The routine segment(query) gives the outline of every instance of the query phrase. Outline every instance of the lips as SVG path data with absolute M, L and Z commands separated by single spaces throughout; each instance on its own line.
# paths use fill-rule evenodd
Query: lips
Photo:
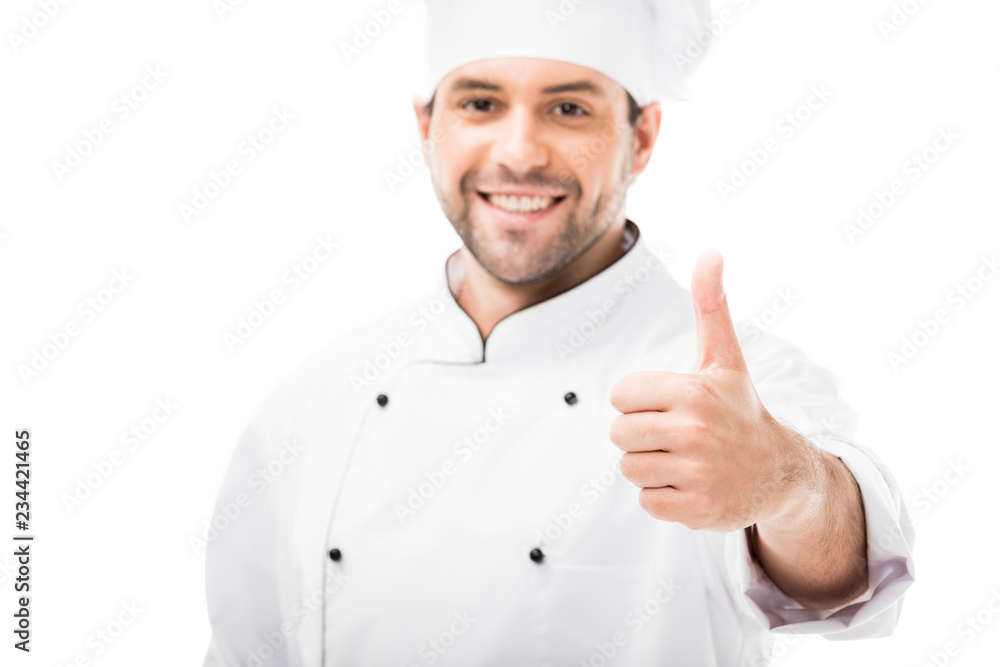
M 542 210 L 560 202 L 565 196 L 555 196 L 538 193 L 520 193 L 478 192 L 480 196 L 493 206 L 512 213 L 526 214 Z
M 558 198 L 566 196 L 564 192 L 537 190 L 487 190 L 489 191 L 480 190 L 479 193 L 485 195 L 507 195 L 511 196 L 546 197 Z
M 478 190 L 478 199 L 482 202 L 487 213 L 502 226 L 522 228 L 539 222 L 548 217 L 561 206 L 562 202 L 567 199 L 565 195 L 554 197 L 544 195 L 512 194 L 486 193 Z

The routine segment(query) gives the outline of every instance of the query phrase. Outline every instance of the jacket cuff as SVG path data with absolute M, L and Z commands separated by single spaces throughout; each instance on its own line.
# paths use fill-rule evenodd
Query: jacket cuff
M 751 554 L 746 530 L 728 533 L 726 546 L 727 560 L 746 609 L 767 629 L 775 632 L 820 634 L 833 641 L 889 636 L 898 621 L 904 593 L 914 580 L 913 546 L 914 540 L 913 522 L 898 494 L 898 486 L 870 451 L 839 438 L 824 436 L 808 438 L 815 446 L 841 459 L 853 475 L 860 488 L 866 521 L 869 579 L 867 590 L 852 600 L 838 607 L 825 610 L 808 610 L 778 588 Z

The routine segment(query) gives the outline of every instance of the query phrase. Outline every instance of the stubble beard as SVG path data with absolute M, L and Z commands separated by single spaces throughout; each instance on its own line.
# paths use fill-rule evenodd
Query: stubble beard
M 448 199 L 437 192 L 444 212 L 469 251 L 486 271 L 498 280 L 511 285 L 524 285 L 544 280 L 561 272 L 585 253 L 607 233 L 623 211 L 628 187 L 627 176 L 632 166 L 632 157 L 629 153 L 615 188 L 610 192 L 601 192 L 591 210 L 581 211 L 579 206 L 580 186 L 574 179 L 569 185 L 570 193 L 563 205 L 572 204 L 555 238 L 540 251 L 526 253 L 521 246 L 532 233 L 513 230 L 506 232 L 503 240 L 490 239 L 483 232 L 483 226 L 476 224 L 471 215 L 472 198 L 480 197 L 471 183 L 472 170 L 464 176 L 460 185 L 460 207 L 449 205 Z M 544 186 L 552 181 L 534 180 L 533 185 Z

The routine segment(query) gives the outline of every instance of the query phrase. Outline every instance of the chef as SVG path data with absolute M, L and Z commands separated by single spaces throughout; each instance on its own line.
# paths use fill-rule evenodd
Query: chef
M 835 375 L 809 361 L 800 349 L 772 335 L 733 323 L 725 297 L 722 256 L 706 251 L 695 264 L 690 293 L 672 278 L 664 255 L 625 214 L 625 192 L 650 159 L 661 121 L 658 99 L 682 96 L 683 64 L 674 57 L 710 20 L 701 0 L 478 3 L 465 0 L 428 0 L 430 86 L 413 104 L 435 193 L 463 245 L 444 260 L 438 284 L 400 310 L 349 332 L 282 380 L 242 433 L 215 505 L 226 516 L 206 542 L 206 586 L 212 635 L 204 665 L 403 666 L 444 665 L 550 666 L 767 665 L 781 636 L 810 632 L 836 641 L 891 634 L 913 575 L 913 531 L 891 473 L 854 438 L 858 416 L 838 397 Z

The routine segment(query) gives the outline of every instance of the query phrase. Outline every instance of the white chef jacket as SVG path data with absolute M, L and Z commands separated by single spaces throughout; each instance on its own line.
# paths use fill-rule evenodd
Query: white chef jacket
M 244 430 L 219 492 L 216 516 L 229 515 L 206 548 L 207 603 L 213 633 L 204 666 L 556 666 L 767 665 L 775 632 L 816 633 L 835 640 L 891 634 L 914 574 L 911 524 L 893 477 L 870 451 L 852 441 L 857 415 L 837 396 L 835 375 L 807 361 L 800 349 L 770 334 L 738 326 L 750 375 L 764 405 L 777 418 L 844 462 L 857 480 L 863 498 L 869 546 L 869 587 L 854 601 L 827 612 L 807 610 L 777 588 L 750 554 L 745 532 L 701 532 L 650 517 L 638 504 L 638 489 L 619 473 L 620 450 L 609 440 L 611 385 L 636 370 L 695 372 L 696 337 L 690 293 L 678 285 L 632 221 L 626 223 L 632 247 L 613 264 L 583 283 L 501 319 L 484 342 L 475 324 L 453 298 L 456 252 L 428 296 L 345 336 L 284 378 Z

